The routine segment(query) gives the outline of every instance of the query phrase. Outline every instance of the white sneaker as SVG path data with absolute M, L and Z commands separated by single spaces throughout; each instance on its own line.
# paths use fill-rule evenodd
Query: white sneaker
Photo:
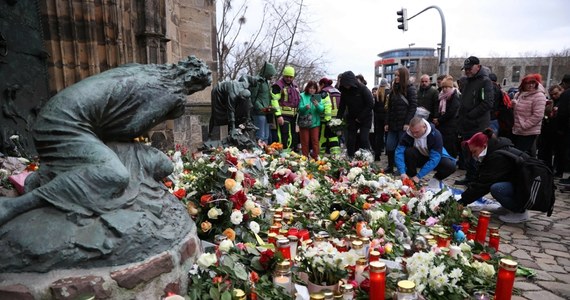
M 500 220 L 506 223 L 519 223 L 527 221 L 529 217 L 528 211 L 525 210 L 525 211 L 521 213 L 517 213 L 511 212 L 505 215 L 498 216 Z
M 501 208 L 501 204 L 496 201 L 490 199 L 484 198 L 481 199 L 476 201 L 468 205 L 468 206 L 471 210 L 476 212 L 479 211 L 495 211 Z

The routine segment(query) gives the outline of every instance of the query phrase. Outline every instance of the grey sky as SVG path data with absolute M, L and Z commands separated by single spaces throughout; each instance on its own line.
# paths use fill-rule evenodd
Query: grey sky
M 318 39 L 326 58 L 329 62 L 327 74 L 334 78 L 341 72 L 348 70 L 363 74 L 371 86 L 374 62 L 378 53 L 395 48 L 407 48 L 409 44 L 415 43 L 415 47 L 436 47 L 441 41 L 441 21 L 437 10 L 431 9 L 409 21 L 408 29 L 405 33 L 397 29 L 396 12 L 403 7 L 408 9 L 408 18 L 431 5 L 436 5 L 441 8 L 445 16 L 447 31 L 446 41 L 451 57 L 461 57 L 472 55 L 483 57 L 516 57 L 534 54 L 545 55 L 553 51 L 559 52 L 570 47 L 570 19 L 567 14 L 570 2 L 566 0 L 523 1 L 517 0 L 479 0 L 475 1 L 455 0 L 428 1 L 422 0 L 393 1 L 369 0 L 305 0 L 307 7 L 305 14 L 311 22 L 311 27 L 316 33 L 311 36 Z M 251 6 L 261 1 L 250 0 Z

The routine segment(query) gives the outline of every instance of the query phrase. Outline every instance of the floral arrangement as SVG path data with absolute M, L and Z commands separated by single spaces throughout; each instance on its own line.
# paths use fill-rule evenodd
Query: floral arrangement
M 346 252 L 339 252 L 330 242 L 319 242 L 312 246 L 304 245 L 300 247 L 299 255 L 297 256 L 296 260 L 299 264 L 299 270 L 306 273 L 310 282 L 319 285 L 325 285 L 325 286 L 337 284 L 341 279 L 346 278 L 347 273 L 346 266 L 349 265 L 354 265 L 359 257 L 359 255 L 352 251 Z
M 338 136 L 342 135 L 342 131 L 346 128 L 346 123 L 341 119 L 336 118 L 332 118 L 328 123 L 328 125 L 332 132 L 335 132 Z

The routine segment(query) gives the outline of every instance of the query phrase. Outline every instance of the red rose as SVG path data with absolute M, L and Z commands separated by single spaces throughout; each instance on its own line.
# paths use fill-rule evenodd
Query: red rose
M 244 191 L 242 190 L 239 191 L 229 197 L 229 199 L 233 204 L 233 209 L 240 210 L 243 206 L 246 201 L 247 201 L 247 197 Z
M 351 204 L 354 204 L 355 203 L 358 196 L 357 194 L 351 194 L 350 196 L 350 200 Z
M 388 202 L 391 197 L 386 193 L 382 193 L 380 197 L 380 201 L 383 202 Z
M 225 155 L 226 157 L 226 161 L 231 164 L 235 166 L 237 166 L 238 162 L 238 159 L 230 154 L 231 153 L 226 152 Z
M 212 200 L 213 198 L 212 194 L 205 194 L 201 196 L 200 201 L 201 205 L 204 206 Z
M 275 253 L 271 250 L 269 249 L 267 250 L 262 252 L 259 260 L 264 269 L 266 269 L 266 271 L 269 267 L 269 263 L 273 258 Z
M 186 190 L 181 188 L 177 190 L 173 193 L 178 199 L 183 199 L 186 195 Z
M 408 206 L 405 204 L 401 206 L 400 209 L 400 210 L 406 214 L 408 214 L 409 210 Z

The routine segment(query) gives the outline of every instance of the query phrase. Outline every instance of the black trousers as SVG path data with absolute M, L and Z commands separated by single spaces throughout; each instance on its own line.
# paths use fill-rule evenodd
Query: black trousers
M 405 158 L 406 170 L 406 174 L 410 177 L 417 176 L 417 169 L 423 167 L 430 158 L 420 153 L 418 149 L 414 147 L 410 147 L 406 149 L 404 154 Z M 439 163 L 434 170 L 437 172 L 433 175 L 435 179 L 442 180 L 454 173 L 456 169 L 456 165 L 454 160 L 447 157 L 442 157 Z

